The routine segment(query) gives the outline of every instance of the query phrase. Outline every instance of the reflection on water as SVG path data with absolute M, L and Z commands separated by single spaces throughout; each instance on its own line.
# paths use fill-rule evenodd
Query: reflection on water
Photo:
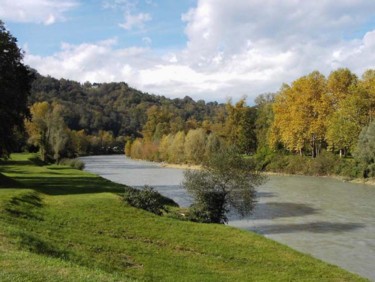
M 258 188 L 258 203 L 252 215 L 246 218 L 240 218 L 234 214 L 229 217 L 230 225 L 244 229 L 251 230 L 290 246 L 296 249 L 337 265 L 375 281 L 375 217 L 375 206 L 372 201 L 375 197 L 375 187 L 341 182 L 333 179 L 298 176 L 272 176 L 267 183 Z M 115 156 L 98 156 L 82 158 L 86 165 L 86 170 L 96 173 L 113 181 L 136 187 L 151 185 L 164 195 L 172 199 L 181 206 L 187 206 L 191 203 L 191 199 L 182 188 L 183 170 L 163 167 L 155 163 L 130 160 L 121 155 Z

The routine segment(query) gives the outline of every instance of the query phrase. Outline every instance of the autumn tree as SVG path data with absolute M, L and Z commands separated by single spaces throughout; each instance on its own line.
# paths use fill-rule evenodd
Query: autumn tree
M 304 149 L 310 149 L 312 157 L 315 157 L 318 153 L 321 145 L 325 138 L 326 126 L 326 120 L 330 113 L 331 108 L 326 93 L 326 80 L 323 75 L 316 71 L 308 75 L 300 78 L 293 82 L 291 86 L 284 85 L 280 92 L 276 97 L 273 107 L 274 117 L 272 132 L 273 136 L 269 137 L 274 140 L 280 140 L 288 150 L 302 153 Z
M 69 140 L 69 136 L 68 129 L 61 114 L 63 109 L 61 105 L 55 103 L 50 105 L 48 102 L 40 102 L 31 106 L 30 110 L 32 118 L 31 120 L 26 120 L 25 123 L 26 129 L 29 136 L 29 143 L 39 147 L 42 160 L 46 161 L 53 158 L 57 163 L 60 159 L 61 153 L 65 150 L 65 146 Z
M 331 106 L 336 110 L 339 106 L 340 102 L 346 98 L 353 91 L 357 84 L 358 79 L 356 75 L 352 73 L 349 69 L 345 68 L 341 68 L 330 73 L 327 80 L 327 94 L 330 101 Z
M 38 147 L 41 155 L 42 160 L 45 161 L 48 159 L 48 153 L 50 152 L 49 137 L 50 139 L 49 122 L 50 114 L 51 110 L 49 102 L 37 102 L 31 106 L 30 110 L 32 119 L 25 122 L 26 130 L 29 136 L 28 142 Z
M 27 99 L 30 92 L 33 76 L 29 69 L 22 62 L 23 56 L 22 52 L 17 45 L 17 40 L 4 26 L 3 22 L 0 20 L 0 97 L 1 95 L 0 104 L 0 158 L 4 157 L 8 157 L 15 147 L 15 136 L 17 131 L 23 130 L 23 124 L 24 120 L 28 115 Z
M 168 161 L 172 163 L 183 163 L 185 160 L 185 133 L 182 131 L 178 131 L 174 136 L 173 140 L 168 149 L 169 153 Z
M 186 136 L 185 140 L 185 144 L 184 148 L 186 160 L 187 162 L 198 164 L 202 162 L 204 158 L 205 149 L 206 141 L 206 132 L 201 128 L 197 128 L 199 129 L 194 129 L 189 131 Z
M 371 69 L 366 71 L 363 73 L 362 78 L 359 82 L 359 87 L 358 92 L 360 92 L 365 96 L 367 97 L 368 108 L 368 112 L 369 122 L 375 120 L 375 69 Z

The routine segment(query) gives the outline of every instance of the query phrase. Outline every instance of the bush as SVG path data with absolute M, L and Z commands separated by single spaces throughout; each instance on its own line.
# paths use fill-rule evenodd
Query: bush
M 81 160 L 77 159 L 63 159 L 58 163 L 61 165 L 66 165 L 71 167 L 75 169 L 82 170 L 84 169 L 85 165 Z
M 167 212 L 165 205 L 168 202 L 165 197 L 151 187 L 146 185 L 142 190 L 139 190 L 131 188 L 125 191 L 124 200 L 125 202 L 134 207 L 142 209 L 153 213 L 157 215 L 162 215 L 163 211 Z
M 324 175 L 330 175 L 334 173 L 335 169 L 335 168 L 340 161 L 337 156 L 336 156 L 332 153 L 326 151 L 322 151 L 316 158 L 311 161 L 310 174 L 319 176 Z

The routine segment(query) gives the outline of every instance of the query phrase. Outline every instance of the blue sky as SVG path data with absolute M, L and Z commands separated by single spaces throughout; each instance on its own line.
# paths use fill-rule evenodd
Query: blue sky
M 20 47 L 25 51 L 24 61 L 44 75 L 75 80 L 97 82 L 123 81 L 140 90 L 174 98 L 188 95 L 196 99 L 224 101 L 229 98 L 238 99 L 246 95 L 250 104 L 258 94 L 277 91 L 284 82 L 289 83 L 301 76 L 317 69 L 326 75 L 339 67 L 348 67 L 359 76 L 366 70 L 375 67 L 375 0 L 316 1 L 294 0 L 238 0 L 234 1 L 220 0 L 133 0 L 0 0 L 0 17 L 14 36 L 18 38 Z
M 183 1 L 163 0 L 156 3 L 149 1 L 131 1 L 134 3 L 131 8 L 127 8 L 124 1 L 117 4 L 116 1 L 75 1 L 76 5 L 68 12 L 64 14 L 65 19 L 52 24 L 28 23 L 17 21 L 12 21 L 6 22 L 7 26 L 18 39 L 21 46 L 27 44 L 30 52 L 34 52 L 41 55 L 51 55 L 59 49 L 62 42 L 68 42 L 71 44 L 80 44 L 86 42 L 92 42 L 114 38 L 118 38 L 118 45 L 124 47 L 139 46 L 150 44 L 149 39 L 151 40 L 153 48 L 160 49 L 179 49 L 184 47 L 187 39 L 184 33 L 185 26 L 180 16 L 194 6 L 195 1 L 187 0 Z M 127 10 L 134 15 L 141 14 L 145 14 L 150 15 L 150 19 L 145 22 L 144 26 L 134 26 L 128 30 L 120 26 L 124 19 Z

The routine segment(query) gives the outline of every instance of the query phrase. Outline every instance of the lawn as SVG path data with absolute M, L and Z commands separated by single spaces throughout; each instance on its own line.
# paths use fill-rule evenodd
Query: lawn
M 0 163 L 0 281 L 368 281 L 358 276 L 303 254 L 256 234 L 222 225 L 192 223 L 164 216 L 162 217 L 125 205 L 121 197 L 126 186 L 113 183 L 98 176 L 63 166 L 44 166 L 37 162 L 34 155 L 22 154 L 14 154 L 11 160 Z

